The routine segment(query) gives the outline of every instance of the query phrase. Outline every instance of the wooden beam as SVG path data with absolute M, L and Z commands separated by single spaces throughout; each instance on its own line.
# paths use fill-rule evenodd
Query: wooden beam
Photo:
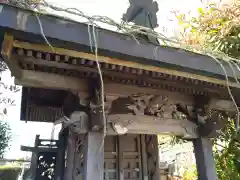
M 199 138 L 194 140 L 193 141 L 194 148 L 195 154 L 197 167 L 198 173 L 198 179 L 201 180 L 217 180 L 218 178 L 216 172 L 216 168 L 214 159 L 213 155 L 212 146 L 212 140 L 207 138 Z
M 216 84 L 218 84 L 226 86 L 226 80 L 223 80 L 215 78 L 186 72 L 170 69 L 165 68 L 157 66 L 152 66 L 152 65 L 137 63 L 139 62 L 128 61 L 120 59 L 109 57 L 99 55 L 98 57 L 98 61 L 101 62 L 123 66 L 146 70 L 156 72 L 165 73 L 167 74 L 179 76 L 192 79 L 196 79 Z M 70 57 L 87 59 L 95 61 L 96 59 L 95 55 L 91 53 L 88 53 L 76 51 L 68 49 L 54 47 L 55 54 L 70 56 Z M 19 41 L 15 40 L 14 43 L 14 47 L 22 48 L 31 50 L 40 51 L 51 53 L 52 53 L 52 49 L 47 45 L 43 44 L 37 44 Z M 234 87 L 240 88 L 239 84 L 234 82 L 229 82 L 229 86 Z
M 16 78 L 15 80 L 15 84 L 25 86 L 41 88 L 63 89 L 68 90 L 73 90 L 87 92 L 87 83 L 85 80 L 72 77 L 63 76 L 54 74 L 52 73 L 36 72 L 28 70 L 22 70 L 22 75 L 20 79 Z
M 2 43 L 1 56 L 2 54 L 3 59 L 6 63 L 11 72 L 12 76 L 17 77 L 15 78 L 20 78 L 21 76 L 21 70 L 17 63 L 17 61 L 13 58 L 11 58 L 13 46 L 13 42 L 14 40 L 13 36 L 7 33 L 5 33 L 3 42 Z
M 87 94 L 88 90 L 87 80 L 68 76 L 63 76 L 50 73 L 39 72 L 27 70 L 22 70 L 21 75 L 22 73 L 21 79 L 15 78 L 15 84 L 24 86 L 41 88 L 60 89 L 71 90 L 75 91 L 82 92 L 82 96 Z M 176 103 L 180 103 L 189 106 L 193 106 L 193 101 L 194 103 L 193 97 L 182 93 L 174 92 L 167 91 L 167 90 L 142 87 L 132 85 L 120 84 L 113 82 L 104 80 L 104 87 L 106 95 L 119 96 L 131 96 L 134 94 L 146 94 L 166 96 L 168 97 Z M 236 112 L 236 109 L 232 101 L 228 100 L 214 99 L 209 102 L 210 109 L 217 110 L 223 110 L 231 112 Z
M 88 89 L 87 82 L 85 79 L 66 76 L 57 75 L 53 73 L 49 73 L 39 72 L 27 70 L 22 70 L 22 78 L 20 79 L 16 78 L 14 82 L 18 85 L 33 87 L 46 88 L 59 89 L 63 89 L 76 90 L 80 92 L 88 92 Z M 149 88 L 145 87 L 142 87 L 131 85 L 120 84 L 104 80 L 104 87 L 106 94 L 110 95 L 119 96 L 130 96 L 134 94 L 144 94 L 159 95 L 171 97 L 174 97 L 174 100 L 179 102 L 183 102 L 187 105 L 191 105 L 192 103 L 193 98 L 187 95 L 181 94 L 183 93 L 174 92 L 170 92 L 166 90 Z
M 101 143 L 104 143 L 103 136 L 104 138 L 103 133 L 95 132 L 90 132 L 87 134 L 85 146 L 84 161 L 84 175 L 83 179 L 86 180 L 103 180 L 104 178 L 104 144 Z
M 116 121 L 120 123 L 124 121 L 126 122 L 131 120 L 133 122 L 126 126 L 128 135 L 129 134 L 157 134 L 155 135 L 162 134 L 173 135 L 177 136 L 181 136 L 185 138 L 196 138 L 198 137 L 196 124 L 186 120 L 179 120 L 159 118 L 159 119 L 149 116 L 138 116 L 126 114 L 120 114 L 118 115 L 109 115 L 108 117 L 108 121 L 111 122 Z M 111 135 L 117 134 L 113 129 L 109 127 L 107 132 L 110 136 Z
M 196 91 L 200 89 L 203 91 L 211 92 L 219 95 L 224 91 L 217 89 L 213 89 L 208 87 L 204 87 L 201 85 L 195 84 L 194 86 L 185 84 L 184 83 L 180 83 L 176 81 L 172 81 L 166 80 L 162 78 L 156 79 L 150 77 L 137 74 L 132 74 L 115 71 L 107 69 L 102 69 L 102 73 L 105 75 L 113 77 L 114 76 L 123 78 L 130 80 L 135 80 L 139 78 L 144 78 L 145 81 L 150 83 L 157 84 L 166 84 L 172 87 L 177 87 L 181 86 L 181 88 L 192 89 Z M 20 62 L 29 64 L 33 66 L 34 65 L 39 65 L 43 67 L 47 67 L 63 69 L 71 71 L 73 70 L 76 71 L 83 73 L 83 72 L 90 73 L 98 73 L 98 72 L 97 68 L 94 68 L 72 64 L 65 63 L 61 62 L 53 61 L 46 60 L 33 57 L 28 57 L 20 55 L 12 55 L 12 59 L 16 60 Z
M 211 109 L 216 109 L 222 111 L 226 111 L 237 112 L 236 107 L 233 102 L 229 100 L 217 99 L 211 99 L 211 102 L 210 100 L 208 108 Z
M 41 152 L 58 152 L 58 149 L 56 148 L 43 148 L 33 147 L 25 146 L 21 146 L 21 151 L 27 151 L 36 153 Z
M 143 116 L 145 115 L 140 116 L 125 114 L 116 114 L 112 115 L 107 115 L 107 119 L 109 123 L 107 130 L 107 135 L 118 135 L 116 131 L 114 130 L 112 122 L 116 122 L 116 124 L 122 124 L 123 122 L 127 122 L 130 120 L 133 122 L 124 126 L 129 130 L 125 133 L 132 134 L 157 134 L 155 135 L 161 134 L 174 135 L 192 139 L 198 137 L 197 129 L 197 125 L 189 121 L 185 120 L 179 120 L 169 119 L 159 118 L 157 119 L 153 117 L 149 116 Z M 87 120 L 85 119 L 81 119 L 81 120 L 73 124 L 77 125 L 73 128 L 73 131 L 82 134 L 88 133 L 89 131 L 89 125 Z M 76 120 L 77 119 L 72 119 L 72 122 Z

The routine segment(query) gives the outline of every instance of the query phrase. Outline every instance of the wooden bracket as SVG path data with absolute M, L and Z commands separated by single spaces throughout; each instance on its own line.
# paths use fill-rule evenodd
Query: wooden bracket
M 89 124 L 90 126 L 90 131 L 98 132 L 103 131 L 104 127 L 104 121 L 102 109 L 101 100 L 101 83 L 99 79 L 95 78 L 93 79 L 89 79 L 88 84 L 88 95 L 89 93 L 88 99 L 90 102 L 90 110 L 88 114 L 90 122 Z
M 195 98 L 194 117 L 196 121 L 195 123 L 198 125 L 198 132 L 201 137 L 205 137 L 212 138 L 217 136 L 220 134 L 220 130 L 225 126 L 227 122 L 226 117 L 225 119 L 221 119 L 221 115 L 220 114 L 218 114 L 222 112 L 220 110 L 216 111 L 212 111 L 211 115 L 209 114 L 209 110 L 211 110 L 211 106 L 213 103 L 213 102 L 210 98 L 199 96 Z M 226 109 L 227 110 L 229 108 L 222 105 L 222 109 Z M 226 104 L 227 106 L 229 105 L 227 104 Z
M 12 75 L 13 76 L 17 78 L 20 78 L 21 76 L 21 70 L 19 66 L 18 65 L 17 61 L 11 58 L 13 46 L 14 38 L 13 36 L 7 33 L 5 33 L 4 38 L 2 45 L 1 54 L 3 58 L 10 70 Z

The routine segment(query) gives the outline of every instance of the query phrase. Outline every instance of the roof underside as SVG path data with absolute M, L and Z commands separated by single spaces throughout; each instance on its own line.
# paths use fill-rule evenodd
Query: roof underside
M 188 72 L 195 74 L 200 74 L 209 77 L 214 77 L 218 79 L 225 79 L 225 75 L 221 67 L 210 57 L 186 51 L 185 50 L 162 46 L 157 46 L 140 40 L 140 44 L 137 43 L 132 36 L 124 35 L 116 32 L 110 31 L 104 29 L 96 28 L 98 35 L 98 42 L 99 54 L 105 56 L 123 59 L 123 60 L 137 62 L 143 65 L 152 65 L 158 67 L 165 67 L 165 68 Z M 89 30 L 87 24 L 72 21 L 50 15 L 40 15 L 39 18 L 42 24 L 45 36 L 47 37 L 53 46 L 65 48 L 79 51 L 90 52 Z M 37 18 L 32 11 L 31 11 L 3 4 L 1 9 L 0 26 L 4 31 L 14 30 L 12 32 L 17 39 L 34 43 L 46 43 L 43 38 Z M 234 77 L 234 75 L 231 68 L 228 63 L 222 62 L 230 79 Z M 235 68 L 236 76 L 240 77 L 240 72 Z
M 225 74 L 219 65 L 210 57 L 185 51 L 185 50 L 161 46 L 156 46 L 143 40 L 139 40 L 140 45 L 130 36 L 98 28 L 96 28 L 98 33 L 98 57 L 105 80 L 120 84 L 125 84 L 140 87 L 147 87 L 157 89 L 164 89 L 193 96 L 197 95 L 210 96 L 222 99 L 229 99 L 229 95 L 226 87 Z M 46 43 L 42 35 L 37 18 L 31 11 L 18 8 L 7 5 L 2 5 L 0 13 L 0 29 L 3 36 L 6 32 L 13 36 L 12 47 L 7 62 L 9 67 L 13 75 L 16 68 L 12 67 L 8 60 L 16 60 L 17 68 L 25 72 L 56 74 L 65 77 L 70 77 L 84 79 L 90 79 L 98 76 L 98 72 L 96 67 L 95 56 L 91 51 L 88 30 L 88 25 L 48 15 L 39 15 L 45 35 L 50 43 L 54 48 L 54 52 Z M 63 103 L 62 101 L 66 95 L 66 91 L 62 90 L 53 90 L 30 88 L 23 88 L 22 113 L 21 119 L 28 120 L 53 121 L 62 114 L 61 108 Z M 240 102 L 240 97 L 237 98 L 240 86 L 235 81 L 233 71 L 229 65 L 223 62 L 223 65 L 226 69 L 233 95 L 236 97 L 237 102 Z M 237 77 L 240 77 L 240 72 L 234 68 Z M 3 41 L 3 46 L 7 44 Z M 5 48 L 1 47 L 2 51 Z

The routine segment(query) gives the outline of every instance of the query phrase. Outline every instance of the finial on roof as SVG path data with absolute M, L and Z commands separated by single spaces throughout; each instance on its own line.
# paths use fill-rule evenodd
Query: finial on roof
M 153 29 L 157 27 L 158 27 L 157 21 L 157 17 L 156 13 L 158 12 L 158 4 L 156 1 L 150 0 L 129 0 L 130 5 L 125 14 L 123 14 L 123 21 L 136 23 L 135 24 L 137 25 L 150 28 Z

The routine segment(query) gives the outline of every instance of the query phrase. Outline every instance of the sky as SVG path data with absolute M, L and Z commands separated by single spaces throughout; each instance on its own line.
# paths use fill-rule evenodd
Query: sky
M 12 136 L 11 147 L 6 154 L 6 158 L 16 158 L 14 159 L 25 157 L 26 153 L 20 151 L 20 146 L 22 145 L 33 146 L 36 134 L 40 134 L 40 138 L 50 138 L 52 130 L 52 125 L 47 123 L 26 122 L 20 121 L 20 111 L 21 95 L 21 91 L 11 95 L 16 101 L 16 105 L 8 108 L 8 115 L 3 119 L 8 121 L 12 130 Z M 72 7 L 77 8 L 83 12 L 88 15 L 98 15 L 111 17 L 114 21 L 120 22 L 122 15 L 127 9 L 129 5 L 129 0 L 48 0 L 48 2 L 57 5 L 64 7 Z M 181 10 L 183 12 L 187 12 L 191 10 L 196 10 L 201 4 L 200 0 L 158 0 L 159 10 L 157 14 L 159 27 L 155 31 L 163 32 L 169 36 L 174 36 L 177 28 L 177 22 L 173 15 L 171 11 L 175 9 Z M 13 83 L 13 79 L 11 76 L 10 72 L 3 72 L 3 80 L 7 83 Z M 79 17 L 70 17 L 76 19 L 74 20 L 79 20 Z M 104 28 L 110 28 L 105 26 L 101 26 Z M 59 14 L 64 16 L 64 13 Z

